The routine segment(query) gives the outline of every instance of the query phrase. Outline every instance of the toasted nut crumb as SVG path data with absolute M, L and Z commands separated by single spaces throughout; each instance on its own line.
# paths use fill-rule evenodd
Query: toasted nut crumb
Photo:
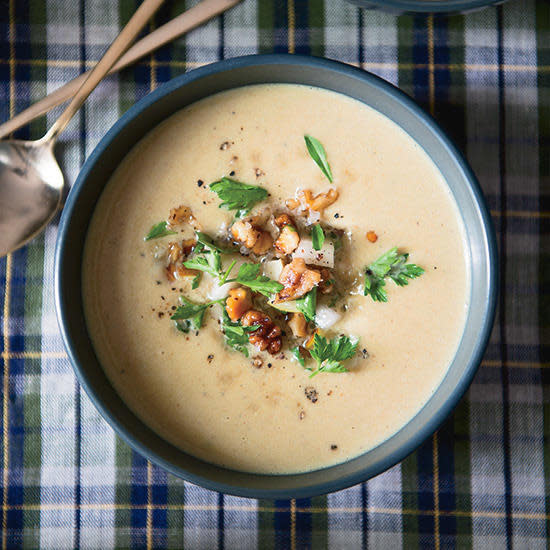
M 289 327 L 291 328 L 292 332 L 295 337 L 302 338 L 307 335 L 307 321 L 302 313 L 292 313 L 290 320 L 288 322 Z
M 263 361 L 261 357 L 261 356 L 258 355 L 254 357 L 252 362 L 254 367 L 259 368 L 261 368 L 263 365 Z
M 219 148 L 221 150 L 227 150 L 230 146 L 231 145 L 229 141 L 226 141 L 222 143 Z
M 311 190 L 307 189 L 299 192 L 297 199 L 290 199 L 286 201 L 286 206 L 293 211 L 299 208 L 302 210 L 312 210 L 321 212 L 329 206 L 333 204 L 338 198 L 339 194 L 337 190 L 332 187 L 328 192 L 319 194 L 314 197 Z
M 241 287 L 229 290 L 229 296 L 227 299 L 225 308 L 228 315 L 233 322 L 237 321 L 248 311 L 252 308 L 252 302 L 249 291 Z
M 373 231 L 368 231 L 366 235 L 367 239 L 372 243 L 375 243 L 378 239 L 378 238 L 377 234 Z
M 265 253 L 273 245 L 273 240 L 268 232 L 258 229 L 251 221 L 239 220 L 233 224 L 231 231 L 233 238 L 251 250 L 256 254 L 260 255 Z
M 300 237 L 297 231 L 294 226 L 288 224 L 283 227 L 277 239 L 274 243 L 274 246 L 280 254 L 284 255 L 288 255 L 295 251 L 298 246 L 300 242 Z
M 302 420 L 305 418 L 305 411 L 301 410 L 303 411 L 300 411 L 299 415 L 299 419 Z
M 171 209 L 168 219 L 170 226 L 180 226 L 188 224 L 192 226 L 195 229 L 199 229 L 201 228 L 199 223 L 188 206 L 182 205 Z
M 269 315 L 256 310 L 251 309 L 244 314 L 241 319 L 241 323 L 244 327 L 258 325 L 261 327 L 250 333 L 248 337 L 250 343 L 254 345 L 261 351 L 267 350 L 270 354 L 274 355 L 279 352 L 282 346 L 281 328 L 274 324 Z
M 304 295 L 314 287 L 318 285 L 321 279 L 321 275 L 318 270 L 308 268 L 305 263 L 304 259 L 300 258 L 295 258 L 292 262 L 286 265 L 280 273 L 279 282 L 285 287 L 275 296 L 274 303 L 298 298 Z
M 295 226 L 294 222 L 288 214 L 284 213 L 279 215 L 274 219 L 275 224 L 281 229 L 286 225 L 290 225 Z

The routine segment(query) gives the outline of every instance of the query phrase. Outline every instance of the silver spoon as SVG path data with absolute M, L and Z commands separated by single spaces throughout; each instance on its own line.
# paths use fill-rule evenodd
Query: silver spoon
M 42 231 L 62 205 L 64 178 L 53 152 L 54 145 L 59 134 L 67 125 L 90 94 L 135 39 L 142 28 L 165 0 L 144 0 L 138 9 L 101 59 L 96 65 L 69 104 L 44 137 L 36 141 L 26 141 L 16 140 L 0 141 L 0 257 L 21 247 Z

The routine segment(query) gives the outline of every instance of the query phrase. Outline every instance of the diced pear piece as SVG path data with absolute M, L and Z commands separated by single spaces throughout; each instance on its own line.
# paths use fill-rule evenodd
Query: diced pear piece
M 303 258 L 307 265 L 316 265 L 329 268 L 334 268 L 334 246 L 331 240 L 326 239 L 321 249 L 317 251 L 313 247 L 312 241 L 310 237 L 303 237 L 301 240 L 297 248 L 291 257 L 296 258 Z

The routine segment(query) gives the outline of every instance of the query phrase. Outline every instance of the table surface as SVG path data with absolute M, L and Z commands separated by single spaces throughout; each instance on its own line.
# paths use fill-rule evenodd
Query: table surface
M 501 255 L 502 289 L 494 332 L 480 369 L 468 393 L 438 432 L 405 461 L 369 482 L 326 496 L 301 500 L 257 501 L 222 495 L 185 483 L 146 461 L 115 436 L 77 384 L 61 342 L 54 311 L 52 274 L 56 224 L 25 248 L 0 261 L 0 341 L 2 376 L 2 436 L 0 444 L 2 548 L 257 548 L 547 548 L 550 525 L 550 241 L 550 5 L 547 1 L 519 0 L 464 16 L 396 16 L 354 8 L 343 0 L 246 0 L 236 8 L 99 86 L 62 137 L 57 149 L 68 182 L 72 184 L 83 162 L 106 131 L 124 111 L 160 83 L 193 68 L 223 58 L 259 52 L 291 52 L 324 56 L 358 65 L 400 86 L 435 116 L 467 156 L 484 189 L 495 224 Z M 98 59 L 139 2 L 132 0 L 0 0 L 0 120 L 4 120 L 75 76 Z M 185 1 L 168 1 L 150 27 L 161 24 L 185 9 Z M 56 116 L 52 114 L 18 133 L 21 138 L 38 138 Z

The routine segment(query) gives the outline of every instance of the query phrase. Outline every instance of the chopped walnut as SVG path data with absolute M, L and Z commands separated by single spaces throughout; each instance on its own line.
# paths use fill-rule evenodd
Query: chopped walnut
M 318 285 L 321 279 L 321 274 L 317 270 L 308 268 L 305 262 L 302 258 L 295 258 L 283 268 L 279 277 L 279 282 L 285 287 L 275 296 L 274 303 L 295 299 L 304 295 Z
M 339 194 L 337 190 L 332 187 L 328 192 L 319 194 L 314 197 L 311 190 L 305 190 L 298 192 L 298 199 L 290 199 L 286 201 L 286 206 L 292 210 L 313 210 L 319 212 L 321 212 L 329 206 L 333 204 L 338 198 Z
M 288 214 L 284 213 L 279 215 L 274 219 L 275 224 L 279 228 L 281 229 L 288 225 L 295 226 L 294 222 Z
M 250 297 L 250 293 L 245 289 L 241 287 L 229 290 L 229 295 L 227 299 L 225 308 L 228 315 L 233 322 L 238 321 L 246 312 L 252 308 L 252 301 Z
M 168 220 L 170 225 L 174 226 L 190 224 L 194 229 L 199 229 L 201 228 L 199 223 L 193 214 L 190 208 L 184 205 L 181 205 L 177 207 L 170 210 L 170 214 Z
M 166 276 L 170 282 L 187 277 L 195 277 L 199 272 L 195 270 L 187 268 L 183 265 L 183 262 L 187 256 L 191 253 L 196 243 L 195 239 L 187 239 L 180 243 L 173 241 L 168 244 L 167 253 L 168 264 L 165 269 Z
M 258 229 L 251 221 L 239 220 L 232 225 L 231 232 L 235 240 L 241 243 L 246 247 L 250 249 L 256 254 L 261 255 L 268 251 L 273 244 L 273 240 L 268 232 Z
M 260 231 L 260 234 L 255 244 L 252 248 L 252 252 L 257 255 L 263 255 L 271 248 L 273 244 L 273 240 L 271 236 L 268 232 L 264 231 Z
M 274 246 L 280 255 L 288 255 L 292 253 L 298 246 L 300 242 L 300 237 L 297 231 L 294 226 L 290 225 L 285 225 L 282 229 L 277 239 L 274 243 Z
M 302 313 L 292 313 L 290 320 L 288 321 L 288 325 L 292 331 L 292 332 L 295 337 L 302 338 L 307 335 L 307 321 Z
M 165 272 L 167 279 L 171 282 L 188 277 L 194 277 L 201 272 L 196 270 L 190 269 L 181 264 L 182 265 L 176 265 L 171 263 L 165 268 Z
M 249 333 L 249 342 L 257 347 L 261 352 L 266 350 L 273 355 L 280 351 L 282 345 L 281 328 L 274 324 L 270 317 L 266 314 L 256 310 L 250 310 L 241 317 L 241 325 L 248 326 L 259 325 L 259 328 L 253 332 Z

